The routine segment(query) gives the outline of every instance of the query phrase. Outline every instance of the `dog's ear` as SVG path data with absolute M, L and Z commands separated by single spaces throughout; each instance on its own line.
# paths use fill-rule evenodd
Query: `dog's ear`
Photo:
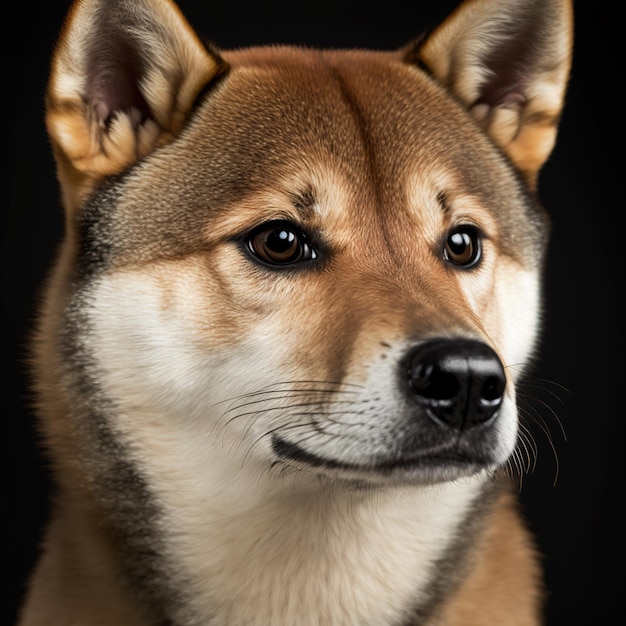
M 551 152 L 555 139 L 571 63 L 572 23 L 571 0 L 466 0 L 451 16 L 422 40 L 406 48 L 406 60 L 420 65 L 461 100 L 476 120 L 508 155 L 531 187 L 535 188 L 538 172 Z
M 54 54 L 46 100 L 46 123 L 55 155 L 66 208 L 72 212 L 102 178 L 118 173 L 157 147 L 166 143 L 180 131 L 201 90 L 226 67 L 216 52 L 203 45 L 175 5 L 168 0 L 78 0 L 70 11 Z

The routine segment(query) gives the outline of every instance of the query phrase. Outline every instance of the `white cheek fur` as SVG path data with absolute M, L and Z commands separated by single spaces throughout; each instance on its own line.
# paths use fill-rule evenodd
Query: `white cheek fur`
M 263 436 L 280 425 L 285 416 L 292 422 L 294 435 L 311 428 L 304 411 L 282 411 L 289 403 L 289 382 L 306 378 L 290 366 L 285 341 L 280 341 L 280 327 L 273 328 L 268 320 L 262 328 L 252 328 L 248 337 L 215 345 L 197 328 L 194 313 L 175 312 L 163 305 L 157 284 L 150 285 L 152 278 L 143 274 L 140 281 L 129 272 L 103 279 L 94 288 L 90 313 L 94 328 L 89 337 L 106 390 L 119 407 L 118 428 L 134 434 L 142 419 L 148 419 L 149 430 L 154 426 L 176 438 L 188 433 L 190 447 L 198 437 L 205 439 L 203 446 L 220 445 L 250 460 L 258 453 L 260 459 L 269 460 L 269 438 Z M 397 396 L 396 369 L 390 365 L 401 358 L 407 346 L 398 344 L 388 352 L 387 359 L 352 365 L 353 373 L 345 382 L 359 382 L 336 391 L 331 398 L 341 406 L 350 405 L 338 421 L 309 436 L 309 450 L 321 446 L 331 458 L 349 463 L 358 463 L 364 453 L 374 456 L 383 453 L 402 410 Z M 525 306 L 519 306 L 510 327 L 500 327 L 498 347 L 507 364 L 524 363 L 528 356 L 528 346 L 534 338 L 533 296 L 537 290 L 532 275 L 517 279 L 516 289 L 524 289 Z M 505 399 L 498 424 L 499 434 L 495 456 L 502 464 L 513 450 L 517 435 L 515 393 L 511 390 Z M 351 436 L 337 438 L 338 431 L 344 428 Z M 514 366 L 508 373 L 512 384 L 516 378 Z M 285 394 L 281 395 L 277 382 L 285 383 Z M 125 416 L 133 414 L 132 424 L 125 425 Z M 220 314 L 207 311 L 207 316 Z
M 237 598 L 237 612 L 256 624 L 271 624 L 273 607 L 281 602 L 276 590 L 284 595 L 295 583 L 286 573 L 297 570 L 299 555 L 313 539 L 318 546 L 306 572 L 320 581 L 342 561 L 343 577 L 326 597 L 330 616 L 344 611 L 362 625 L 399 621 L 398 597 L 419 599 L 426 587 L 431 565 L 442 553 L 456 521 L 462 518 L 488 478 L 487 472 L 430 487 L 399 490 L 357 498 L 336 484 L 320 492 L 312 501 L 307 493 L 320 488 L 316 480 L 295 475 L 295 483 L 271 471 L 270 440 L 264 435 L 280 422 L 281 410 L 258 411 L 256 391 L 271 389 L 276 380 L 297 380 L 298 373 L 287 369 L 283 342 L 273 340 L 271 322 L 237 341 L 211 346 L 192 318 L 164 307 L 156 280 L 143 274 L 140 281 L 130 272 L 104 278 L 93 287 L 89 312 L 92 329 L 85 339 L 97 357 L 103 386 L 118 408 L 113 426 L 126 443 L 137 465 L 150 479 L 150 488 L 163 510 L 164 557 L 191 589 L 190 605 L 199 615 L 209 611 L 227 624 L 235 607 L 221 599 Z M 324 439 L 325 450 L 349 462 L 361 456 L 365 446 L 373 455 L 385 447 L 385 438 L 376 435 L 381 416 L 394 414 L 395 368 L 390 366 L 407 348 L 397 344 L 386 357 L 353 374 L 362 399 L 375 399 L 367 410 L 343 418 L 361 430 L 351 445 L 332 445 L 332 437 Z M 516 430 L 513 401 L 507 400 L 497 454 L 504 461 L 514 446 Z M 304 616 L 318 609 L 315 590 L 302 595 L 293 588 Z M 371 554 L 385 555 L 373 568 Z M 327 544 L 323 537 L 337 538 Z

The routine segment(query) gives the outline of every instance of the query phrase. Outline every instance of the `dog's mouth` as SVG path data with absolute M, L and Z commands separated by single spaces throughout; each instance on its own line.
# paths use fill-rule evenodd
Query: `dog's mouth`
M 436 449 L 425 450 L 411 454 L 405 453 L 394 459 L 385 459 L 379 458 L 365 463 L 351 463 L 323 457 L 305 450 L 295 443 L 289 442 L 274 434 L 272 438 L 272 448 L 275 455 L 281 460 L 294 462 L 301 466 L 342 474 L 352 478 L 357 477 L 375 482 L 386 481 L 428 484 L 451 481 L 464 476 L 469 476 L 494 467 L 494 461 L 479 450 L 466 449 L 462 446 L 452 444 Z

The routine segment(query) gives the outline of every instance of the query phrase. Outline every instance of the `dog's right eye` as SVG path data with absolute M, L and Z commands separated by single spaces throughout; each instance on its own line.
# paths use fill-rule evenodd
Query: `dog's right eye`
M 247 236 L 245 241 L 249 250 L 256 258 L 265 263 L 274 266 L 285 266 L 304 261 L 315 259 L 317 255 L 316 251 L 312 248 L 303 232 L 295 225 L 287 221 L 280 220 L 267 223 L 258 227 Z

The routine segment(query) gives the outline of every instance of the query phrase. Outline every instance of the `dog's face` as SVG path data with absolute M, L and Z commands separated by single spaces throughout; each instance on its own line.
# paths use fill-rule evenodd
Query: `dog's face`
M 142 459 L 167 457 L 182 475 L 202 476 L 226 465 L 276 477 L 323 476 L 370 485 L 389 483 L 431 484 L 494 469 L 507 461 L 517 442 L 515 383 L 533 349 L 537 327 L 541 262 L 546 235 L 546 219 L 531 193 L 538 167 L 550 150 L 560 101 L 546 97 L 553 119 L 541 118 L 545 135 L 537 152 L 525 149 L 526 132 L 540 133 L 518 108 L 517 90 L 497 83 L 488 94 L 463 101 L 467 78 L 453 98 L 439 69 L 440 47 L 455 41 L 448 28 L 421 45 L 396 52 L 322 52 L 281 47 L 216 54 L 202 48 L 184 27 L 179 34 L 196 76 L 177 93 L 142 62 L 132 69 L 146 74 L 140 88 L 114 90 L 115 82 L 91 78 L 94 105 L 84 132 L 77 133 L 64 90 L 74 83 L 62 77 L 75 42 L 96 29 L 91 16 L 58 54 L 49 99 L 49 126 L 59 161 L 67 207 L 77 226 L 68 258 L 75 258 L 78 269 L 62 332 L 70 384 L 101 399 L 112 427 Z M 97 74 L 98 51 L 87 53 L 86 70 Z
M 165 429 L 187 428 L 195 442 L 216 438 L 247 461 L 270 467 L 274 462 L 368 480 L 444 480 L 505 462 L 514 447 L 517 427 L 513 382 L 533 344 L 537 314 L 538 270 L 545 228 L 539 209 L 529 200 L 509 166 L 464 112 L 423 75 L 383 54 L 357 53 L 345 56 L 289 50 L 268 52 L 238 68 L 238 55 L 225 56 L 234 68 L 216 92 L 205 100 L 186 129 L 175 141 L 93 198 L 86 213 L 93 222 L 91 240 L 111 243 L 88 297 L 91 304 L 89 339 L 107 392 L 126 415 L 141 407 L 150 411 Z

